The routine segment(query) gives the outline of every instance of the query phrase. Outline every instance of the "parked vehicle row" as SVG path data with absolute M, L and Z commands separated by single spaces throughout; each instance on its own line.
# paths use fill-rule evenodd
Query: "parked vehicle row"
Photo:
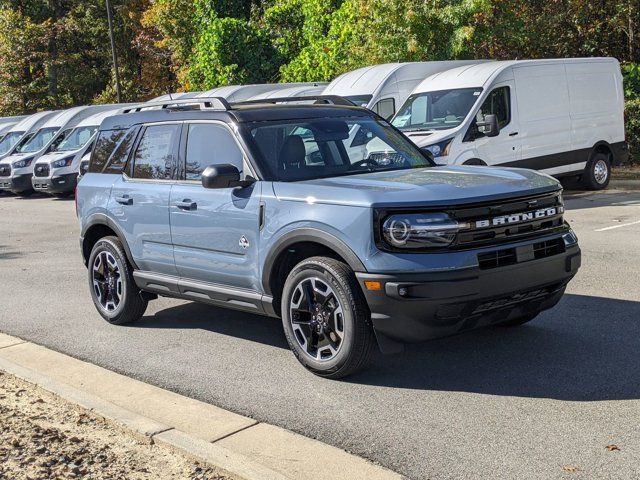
M 280 99 L 321 95 L 340 96 L 355 104 L 369 109 L 388 120 L 414 143 L 434 157 L 438 164 L 522 167 L 536 169 L 557 177 L 580 176 L 585 186 L 591 189 L 605 188 L 609 183 L 612 167 L 628 159 L 628 148 L 625 141 L 622 78 L 618 62 L 611 58 L 583 58 L 579 59 L 503 61 L 445 61 L 384 64 L 362 68 L 341 75 L 329 83 L 315 82 L 223 86 L 204 92 L 174 93 L 158 97 L 150 102 L 161 102 L 218 97 L 232 103 L 263 100 L 275 103 Z M 81 106 L 62 112 L 42 112 L 26 117 L 0 118 L 0 189 L 23 195 L 38 191 L 64 196 L 74 192 L 77 177 L 87 165 L 95 131 L 103 119 L 118 112 L 124 105 Z M 362 129 L 354 128 L 350 133 L 348 148 L 374 157 L 386 155 L 385 149 L 363 137 Z

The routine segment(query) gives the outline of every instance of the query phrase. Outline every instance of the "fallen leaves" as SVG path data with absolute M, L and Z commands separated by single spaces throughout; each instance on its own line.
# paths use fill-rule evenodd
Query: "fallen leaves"
M 620 448 L 617 445 L 613 444 L 609 444 L 611 445 L 607 445 L 606 448 L 609 452 L 618 450 L 619 452 Z
M 566 465 L 562 467 L 564 471 L 572 473 L 578 472 L 579 470 L 580 469 L 576 466 L 570 465 Z

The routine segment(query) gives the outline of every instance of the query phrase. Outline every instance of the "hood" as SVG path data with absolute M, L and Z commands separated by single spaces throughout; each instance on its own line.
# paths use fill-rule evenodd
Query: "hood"
M 364 207 L 379 206 L 433 206 L 464 204 L 506 199 L 557 191 L 561 188 L 559 182 L 549 175 L 526 169 L 477 166 L 451 166 L 447 167 L 433 167 L 420 169 L 379 172 L 297 182 L 274 182 L 274 194 L 281 200 L 348 205 Z
M 59 159 L 67 157 L 73 157 L 78 151 L 65 151 L 67 152 L 61 151 L 63 152 L 51 152 L 41 156 L 37 159 L 36 163 L 40 164 L 45 163 L 50 163 Z
M 454 137 L 457 131 L 456 127 L 451 129 L 441 130 L 424 130 L 403 132 L 413 143 L 420 147 L 431 145 L 446 139 Z
M 38 154 L 32 153 L 21 153 L 19 154 L 14 154 L 4 157 L 1 161 L 0 159 L 0 163 L 7 164 L 11 164 L 17 161 L 21 160 L 25 158 L 32 158 L 36 156 Z

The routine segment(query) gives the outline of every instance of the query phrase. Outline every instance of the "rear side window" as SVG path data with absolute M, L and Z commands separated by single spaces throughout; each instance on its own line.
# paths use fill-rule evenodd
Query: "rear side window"
M 132 144 L 136 137 L 137 127 L 130 130 L 109 130 L 100 132 L 95 141 L 88 171 L 92 173 L 121 173 L 127 160 L 128 154 Z
M 243 171 L 243 154 L 229 130 L 225 126 L 209 123 L 195 123 L 188 126 L 185 176 L 186 180 L 200 180 L 202 171 L 209 165 L 226 163 L 231 164 L 237 167 L 239 171 Z
M 177 178 L 177 167 L 176 154 L 181 132 L 181 125 L 175 124 L 149 125 L 145 130 L 133 156 L 133 170 L 132 177 L 136 179 L 155 180 L 168 180 Z

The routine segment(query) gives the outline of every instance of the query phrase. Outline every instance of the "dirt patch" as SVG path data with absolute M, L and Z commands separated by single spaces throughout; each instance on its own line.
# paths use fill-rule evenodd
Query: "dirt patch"
M 225 480 L 211 469 L 165 447 L 146 443 L 101 418 L 54 395 L 8 374 L 0 372 L 0 479 L 110 479 L 115 480 L 164 479 Z
M 612 179 L 621 180 L 640 180 L 640 165 L 629 165 L 627 166 L 614 167 L 612 171 Z

